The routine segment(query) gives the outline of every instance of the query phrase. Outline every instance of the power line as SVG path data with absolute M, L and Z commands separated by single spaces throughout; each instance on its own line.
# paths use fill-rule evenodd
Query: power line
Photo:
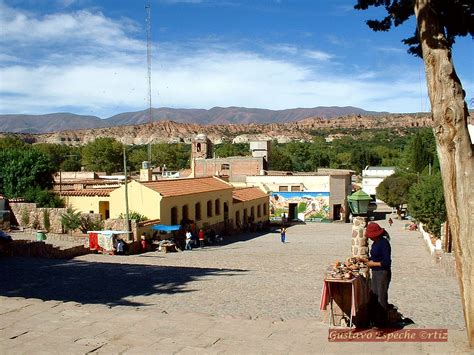
M 148 73 L 147 77 L 148 81 L 148 113 L 150 125 L 150 129 L 153 120 L 152 115 L 152 104 L 151 81 L 151 64 L 152 66 L 151 59 L 151 4 L 147 3 L 145 7 L 146 11 L 146 20 L 147 42 L 147 65 Z M 150 165 L 151 163 L 151 140 L 148 144 L 148 159 Z

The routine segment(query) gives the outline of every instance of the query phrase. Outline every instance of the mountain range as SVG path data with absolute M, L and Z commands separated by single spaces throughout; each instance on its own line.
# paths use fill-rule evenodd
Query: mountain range
M 136 125 L 160 121 L 172 121 L 178 123 L 189 123 L 205 125 L 250 124 L 254 123 L 261 124 L 268 124 L 293 122 L 308 118 L 318 118 L 327 119 L 349 115 L 376 116 L 388 113 L 382 112 L 367 111 L 356 107 L 322 107 L 311 108 L 299 108 L 280 110 L 276 110 L 236 107 L 215 107 L 208 110 L 200 109 L 151 108 L 152 117 L 151 121 L 149 110 L 122 113 L 103 119 L 96 116 L 77 115 L 70 113 L 55 113 L 40 115 L 16 114 L 0 114 L 0 132 L 7 133 L 23 133 L 38 134 L 73 130 L 90 129 L 131 125 Z

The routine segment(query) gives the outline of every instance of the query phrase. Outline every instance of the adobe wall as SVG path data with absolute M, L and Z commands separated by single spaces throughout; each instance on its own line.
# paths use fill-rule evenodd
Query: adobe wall
M 51 233 L 61 234 L 64 233 L 63 227 L 61 223 L 61 215 L 67 212 L 67 208 L 38 208 L 35 203 L 15 202 L 11 202 L 9 203 L 12 215 L 11 217 L 12 225 L 17 225 L 23 229 L 46 230 Z M 50 225 L 47 229 L 45 225 L 44 211 L 49 214 L 49 221 Z M 94 219 L 100 219 L 100 214 L 86 214 L 88 213 L 80 215 L 84 216 L 88 216 Z

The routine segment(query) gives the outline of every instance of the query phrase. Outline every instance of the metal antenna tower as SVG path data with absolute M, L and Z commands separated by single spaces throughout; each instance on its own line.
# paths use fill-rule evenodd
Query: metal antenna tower
M 147 63 L 148 73 L 147 77 L 148 81 L 148 113 L 150 125 L 151 126 L 153 120 L 152 115 L 152 104 L 151 81 L 151 25 L 151 4 L 147 3 L 145 7 L 146 11 L 146 19 L 147 41 Z M 148 146 L 148 161 L 151 166 L 151 141 L 149 141 Z

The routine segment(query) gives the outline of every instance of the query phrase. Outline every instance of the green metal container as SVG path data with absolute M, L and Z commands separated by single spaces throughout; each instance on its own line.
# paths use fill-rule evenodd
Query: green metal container
M 46 236 L 45 231 L 37 231 L 36 236 L 36 241 L 42 241 L 46 240 Z

